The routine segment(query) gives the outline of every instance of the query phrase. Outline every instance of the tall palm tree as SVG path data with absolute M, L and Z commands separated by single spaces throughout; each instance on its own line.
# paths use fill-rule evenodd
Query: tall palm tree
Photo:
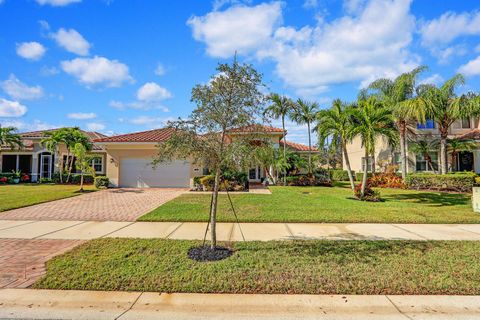
M 460 152 L 468 151 L 472 151 L 476 149 L 477 149 L 477 145 L 475 141 L 471 139 L 464 139 L 455 138 L 451 139 L 447 139 L 447 148 L 450 153 L 451 157 L 451 167 L 452 171 L 457 170 L 460 168 L 456 168 L 456 161 L 457 157 Z
M 385 106 L 390 109 L 394 116 L 399 136 L 399 141 L 401 157 L 401 169 L 402 179 L 405 181 L 407 170 L 407 156 L 406 152 L 407 146 L 407 132 L 410 124 L 420 122 L 425 122 L 425 109 L 422 105 L 416 104 L 406 104 L 406 102 L 413 98 L 415 92 L 417 75 L 426 70 L 426 66 L 420 66 L 409 72 L 401 74 L 393 80 L 384 78 L 376 80 L 370 84 L 368 88 L 376 91 Z
M 1 157 L 2 146 L 7 146 L 11 149 L 19 149 L 23 147 L 23 145 L 21 137 L 16 133 L 17 129 L 13 127 L 1 127 L 0 125 L 0 155 Z M 0 173 L 1 171 L 1 166 L 0 168 Z
M 64 129 L 59 129 L 59 130 L 44 132 L 44 136 L 39 143 L 52 153 L 55 154 L 55 159 L 59 159 L 60 162 L 59 167 L 59 171 L 60 183 L 63 183 L 63 178 L 64 162 L 63 157 L 60 157 L 59 146 L 62 142 L 66 144 L 64 132 Z M 69 154 L 67 154 L 67 159 L 69 159 Z M 70 151 L 67 147 L 67 153 Z
M 437 150 L 439 142 L 436 139 L 428 138 L 412 141 L 410 145 L 409 146 L 409 151 L 410 149 L 413 153 L 422 155 L 426 163 L 426 168 L 431 170 L 432 172 L 436 173 L 436 169 L 433 166 L 431 155 L 432 151 L 433 151 Z
M 269 96 L 269 100 L 273 103 L 266 108 L 264 114 L 275 119 L 281 119 L 282 123 L 282 127 L 284 135 L 283 138 L 283 160 L 286 164 L 286 139 L 285 122 L 285 118 L 292 112 L 293 106 L 293 101 L 289 98 L 285 96 L 281 96 L 278 94 L 274 93 Z M 283 182 L 286 186 L 286 169 L 283 172 Z
M 365 194 L 365 189 L 367 181 L 368 167 L 368 160 L 369 155 L 375 154 L 375 143 L 378 137 L 382 137 L 386 138 L 390 144 L 394 144 L 397 137 L 394 125 L 394 118 L 391 111 L 382 104 L 374 95 L 365 100 L 360 99 L 357 107 L 352 110 L 353 120 L 353 136 L 360 136 L 365 153 L 365 161 L 363 171 L 363 175 L 361 191 L 361 198 L 363 198 Z
M 355 188 L 353 175 L 351 169 L 347 148 L 347 144 L 353 139 L 353 125 L 351 120 L 352 110 L 352 106 L 346 104 L 339 99 L 335 99 L 332 104 L 331 108 L 327 110 L 322 110 L 317 113 L 317 124 L 314 129 L 318 134 L 320 141 L 325 141 L 328 137 L 332 137 L 332 146 L 335 147 L 340 143 L 348 174 L 352 190 Z
M 309 174 L 312 174 L 311 153 L 312 148 L 311 141 L 311 125 L 315 120 L 319 107 L 316 102 L 308 102 L 299 98 L 296 102 L 295 107 L 291 115 L 291 119 L 295 122 L 300 125 L 307 124 L 309 146 L 308 159 L 308 168 Z
M 468 118 L 476 116 L 480 113 L 480 102 L 478 96 L 472 93 L 469 93 L 458 96 L 455 91 L 460 86 L 464 84 L 465 80 L 463 75 L 458 74 L 445 82 L 441 87 L 429 84 L 421 85 L 417 88 L 418 96 L 408 102 L 409 106 L 424 108 L 427 110 L 427 115 L 434 120 L 440 134 L 440 163 L 441 173 L 445 175 L 448 171 L 447 150 L 447 139 L 450 127 L 454 122 L 463 118 Z

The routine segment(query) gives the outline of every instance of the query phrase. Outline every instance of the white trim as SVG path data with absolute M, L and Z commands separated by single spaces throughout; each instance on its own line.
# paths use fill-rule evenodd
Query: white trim
M 48 158 L 49 159 L 48 164 L 48 179 L 51 179 L 52 177 L 52 154 L 41 154 L 40 157 L 40 170 L 39 174 L 40 178 L 44 178 L 42 176 L 44 172 L 44 158 Z

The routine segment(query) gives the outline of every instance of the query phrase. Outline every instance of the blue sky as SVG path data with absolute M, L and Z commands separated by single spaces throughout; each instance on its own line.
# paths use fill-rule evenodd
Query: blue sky
M 467 75 L 467 84 L 462 90 L 477 90 L 480 82 L 480 3 L 476 1 L 441 0 L 309 0 L 287 1 L 175 1 L 79 0 L 0 0 L 0 122 L 3 126 L 12 125 L 23 131 L 65 126 L 76 126 L 109 134 L 139 131 L 163 126 L 170 119 L 187 116 L 194 107 L 190 101 L 191 88 L 196 84 L 208 81 L 218 62 L 231 61 L 236 50 L 240 60 L 251 63 L 264 74 L 264 79 L 271 91 L 317 101 L 325 109 L 335 97 L 348 101 L 354 100 L 359 89 L 377 77 L 392 77 L 419 65 L 426 65 L 430 68 L 419 80 L 440 84 L 458 71 Z M 288 123 L 290 140 L 306 142 L 306 128 Z

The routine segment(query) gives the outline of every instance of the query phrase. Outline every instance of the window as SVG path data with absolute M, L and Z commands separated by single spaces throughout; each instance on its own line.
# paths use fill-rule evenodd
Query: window
M 435 124 L 433 120 L 434 119 L 427 119 L 425 123 L 418 123 L 417 125 L 417 129 L 433 129 L 435 128 Z
M 372 172 L 373 168 L 372 167 L 372 159 L 373 158 L 369 157 L 367 159 L 367 172 Z M 363 172 L 365 167 L 365 157 L 362 157 L 362 167 L 361 171 Z
M 469 118 L 465 118 L 461 120 L 461 128 L 463 129 L 467 129 L 471 128 L 470 118 L 469 120 Z
M 438 170 L 438 153 L 434 152 L 431 152 L 428 154 L 431 160 L 431 167 L 429 163 L 427 167 L 427 163 L 425 155 L 421 154 L 417 154 L 416 157 L 416 171 L 432 171 L 432 166 L 435 171 Z
M 103 171 L 103 158 L 101 157 L 96 157 L 91 160 L 91 165 L 94 169 L 96 173 L 102 173 Z

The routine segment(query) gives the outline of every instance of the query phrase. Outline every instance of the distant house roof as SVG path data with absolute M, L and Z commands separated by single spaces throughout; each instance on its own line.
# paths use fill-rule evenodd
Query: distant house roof
M 160 128 L 162 129 L 157 129 L 132 133 L 97 139 L 94 140 L 94 142 L 103 143 L 115 143 L 138 142 L 149 142 L 156 143 L 160 142 L 165 141 L 171 137 L 175 130 L 176 129 L 170 128 Z
M 283 129 L 265 125 L 257 124 L 253 124 L 255 125 L 252 125 L 236 128 L 229 131 L 231 133 L 283 133 L 284 131 Z
M 480 140 L 480 129 L 476 128 L 475 128 L 458 137 L 460 139 L 471 139 Z
M 303 144 L 287 141 L 288 142 L 280 141 L 280 145 L 282 148 L 285 143 L 286 147 L 294 151 L 302 152 L 306 152 L 310 151 L 313 152 L 318 152 L 319 150 L 313 147 L 311 148 L 309 148 L 309 146 Z

